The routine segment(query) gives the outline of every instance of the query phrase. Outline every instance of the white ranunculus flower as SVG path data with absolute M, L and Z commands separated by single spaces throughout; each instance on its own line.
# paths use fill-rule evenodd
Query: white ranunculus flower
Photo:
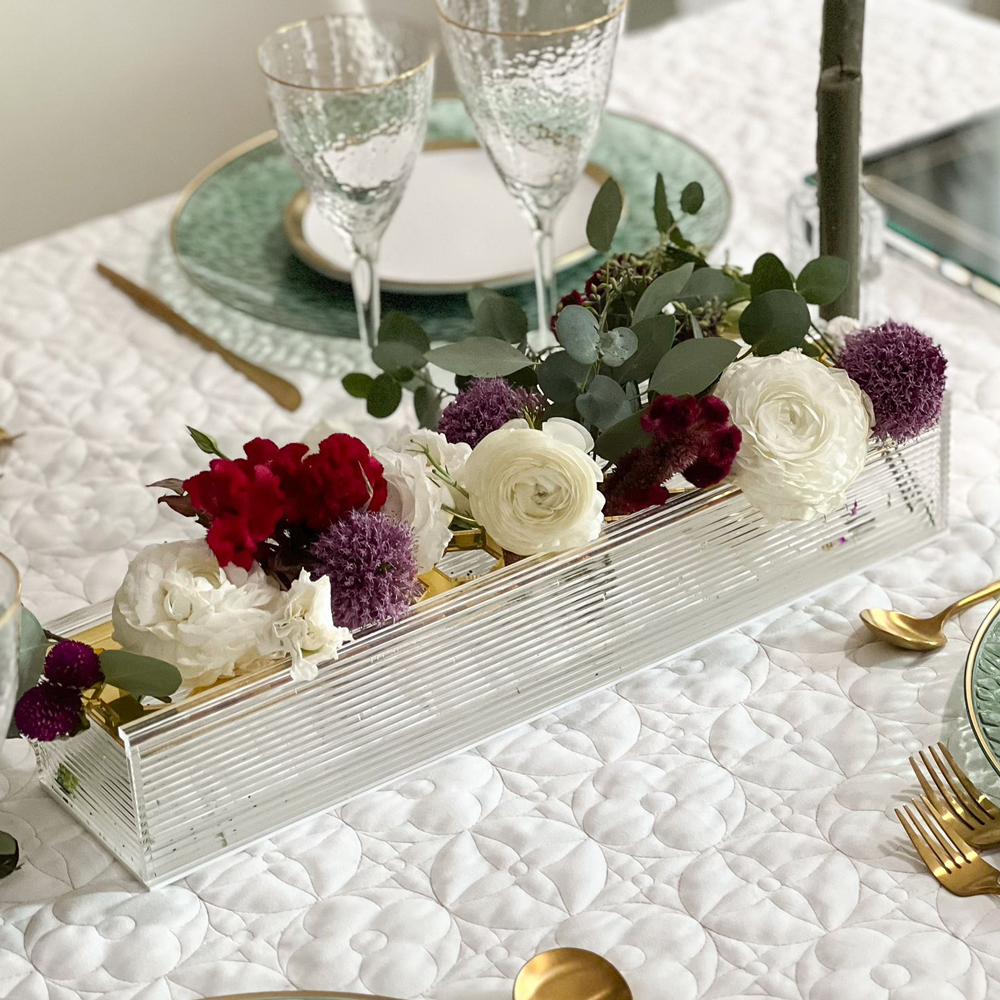
M 844 503 L 846 490 L 864 468 L 874 416 L 869 398 L 842 369 L 831 368 L 794 350 L 771 356 L 744 359 L 727 367 L 714 393 L 729 406 L 732 423 L 742 431 L 743 439 L 733 467 L 733 478 L 749 499 L 772 521 L 808 520 L 816 515 L 828 514 Z
M 471 447 L 465 443 L 452 444 L 440 433 L 427 429 L 402 431 L 390 438 L 386 445 L 387 450 L 398 452 L 414 453 L 426 463 L 431 477 L 447 486 L 451 495 L 451 506 L 460 513 L 466 514 L 470 513 L 468 499 L 460 490 L 452 488 L 434 471 L 434 466 L 445 470 L 448 476 L 457 483 L 462 483 L 465 465 L 472 451 Z
M 112 615 L 115 639 L 124 649 L 170 662 L 180 670 L 185 690 L 205 686 L 248 666 L 260 657 L 260 646 L 268 631 L 281 589 L 256 564 L 250 572 L 231 566 L 224 572 L 204 539 L 148 545 L 133 559 L 114 600 Z
M 260 653 L 276 656 L 291 656 L 291 675 L 298 680 L 310 680 L 317 676 L 319 660 L 335 659 L 341 646 L 352 638 L 351 630 L 335 625 L 332 617 L 330 581 L 325 575 L 314 581 L 306 569 L 302 569 L 298 578 L 292 582 L 290 589 L 281 596 L 268 635 L 261 645 Z
M 861 329 L 861 322 L 853 317 L 845 316 L 839 316 L 826 321 L 821 327 L 825 339 L 836 355 L 844 348 L 847 336 Z
M 430 477 L 426 463 L 422 456 L 380 448 L 372 454 L 382 464 L 387 487 L 387 499 L 381 511 L 387 516 L 411 527 L 416 544 L 418 572 L 423 573 L 433 568 L 441 558 L 452 537 L 450 526 L 452 516 L 443 508 L 452 501 L 449 489 Z
M 587 453 L 593 442 L 588 432 L 574 421 L 556 418 L 545 422 L 540 430 L 530 428 L 525 420 L 517 419 L 486 436 L 473 451 L 465 467 L 464 483 L 469 491 L 473 516 L 500 546 L 521 556 L 576 547 L 597 538 L 602 528 L 604 499 L 597 486 L 604 479 L 599 465 Z

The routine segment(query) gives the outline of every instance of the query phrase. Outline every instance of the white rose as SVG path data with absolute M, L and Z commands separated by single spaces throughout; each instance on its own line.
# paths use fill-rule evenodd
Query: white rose
M 171 662 L 180 670 L 185 688 L 205 687 L 221 677 L 232 675 L 260 658 L 259 648 L 269 629 L 280 588 L 255 565 L 250 573 L 233 566 L 225 573 L 204 540 L 148 545 L 133 559 L 114 600 L 112 615 L 115 640 L 125 649 Z
M 469 491 L 473 515 L 499 545 L 521 556 L 572 548 L 597 538 L 602 528 L 604 499 L 597 486 L 604 479 L 599 465 L 586 453 L 593 440 L 583 427 L 568 419 L 551 419 L 539 430 L 531 429 L 524 420 L 515 420 L 486 436 L 473 451 L 465 467 L 465 484 Z
M 832 368 L 795 350 L 771 356 L 745 359 L 726 368 L 714 393 L 729 406 L 732 423 L 741 430 L 744 437 L 733 468 L 733 478 L 754 505 L 773 521 L 806 520 L 816 515 L 830 513 L 844 503 L 846 490 L 864 468 L 874 416 L 868 397 L 843 370 Z
M 307 570 L 302 569 L 299 578 L 293 581 L 289 590 L 281 596 L 268 635 L 261 645 L 260 653 L 276 656 L 291 656 L 291 675 L 298 680 L 310 680 L 317 676 L 319 660 L 336 659 L 340 647 L 352 638 L 351 630 L 335 626 L 332 615 L 330 581 L 325 575 L 313 582 Z
M 433 568 L 441 558 L 452 537 L 450 526 L 452 516 L 444 508 L 452 499 L 447 487 L 430 478 L 424 459 L 418 455 L 380 449 L 374 452 L 374 457 L 382 464 L 387 487 L 387 499 L 381 511 L 387 516 L 411 527 L 415 539 L 418 572 L 423 573 Z
M 853 317 L 845 316 L 838 316 L 827 321 L 820 326 L 826 341 L 833 350 L 835 355 L 840 353 L 844 348 L 847 336 L 861 329 L 861 322 Z
M 459 490 L 451 486 L 435 471 L 435 467 L 445 470 L 448 478 L 462 484 L 465 465 L 472 452 L 471 447 L 465 443 L 452 444 L 440 433 L 426 429 L 402 431 L 388 440 L 386 448 L 391 451 L 415 454 L 425 462 L 432 478 L 448 487 L 451 498 L 451 506 L 460 513 L 466 514 L 470 513 L 468 498 Z

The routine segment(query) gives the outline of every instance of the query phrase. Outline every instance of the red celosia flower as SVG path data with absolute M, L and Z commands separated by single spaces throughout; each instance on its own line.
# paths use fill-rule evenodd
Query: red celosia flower
M 308 455 L 308 446 L 296 442 L 279 448 L 274 442 L 259 437 L 244 445 L 245 458 L 212 460 L 209 470 L 190 478 L 183 485 L 195 509 L 209 521 L 207 541 L 221 566 L 233 563 L 249 570 L 263 545 L 283 532 L 306 528 L 315 534 L 355 509 L 379 510 L 386 500 L 386 485 L 381 464 L 372 457 L 363 442 L 347 434 L 335 434 L 320 443 L 318 454 Z
M 663 395 L 655 399 L 641 419 L 642 428 L 654 438 L 649 445 L 634 449 L 620 459 L 606 481 L 604 489 L 607 498 L 605 512 L 612 515 L 630 513 L 665 502 L 668 492 L 662 484 L 675 474 L 683 474 L 693 485 L 702 488 L 716 484 L 728 475 L 742 439 L 739 429 L 729 424 L 729 411 L 724 402 L 714 397 L 675 396 Z
M 318 452 L 306 458 L 304 464 L 305 475 L 300 482 L 303 491 L 298 498 L 304 513 L 303 520 L 312 531 L 320 532 L 355 509 L 380 510 L 386 501 L 387 488 L 381 463 L 374 459 L 362 441 L 348 434 L 333 434 L 320 443 Z

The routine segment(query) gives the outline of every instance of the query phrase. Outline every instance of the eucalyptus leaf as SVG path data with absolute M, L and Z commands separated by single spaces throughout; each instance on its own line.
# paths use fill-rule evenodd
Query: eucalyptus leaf
M 374 381 L 373 377 L 365 373 L 352 373 L 345 376 L 342 380 L 342 384 L 346 392 L 353 397 L 361 399 L 367 399 L 369 392 Z
M 701 184 L 693 181 L 686 185 L 682 192 L 680 202 L 681 207 L 684 212 L 691 215 L 698 213 L 704 204 L 705 197 L 703 188 Z
M 754 347 L 755 353 L 759 355 L 775 354 L 799 346 L 810 328 L 811 318 L 808 306 L 801 294 L 787 289 L 774 289 L 753 298 L 740 316 L 739 327 L 741 335 L 746 342 Z
M 474 310 L 474 326 L 477 336 L 497 338 L 511 344 L 522 344 L 526 342 L 529 325 L 527 315 L 516 301 L 491 290 L 482 290 L 486 293 L 478 297 L 478 303 Z
M 427 351 L 430 347 L 430 342 L 428 336 L 419 324 L 410 317 L 399 311 L 389 312 L 382 320 L 378 332 L 378 344 L 389 342 L 408 344 L 422 353 Z
M 146 695 L 163 700 L 169 698 L 180 686 L 182 678 L 180 673 L 175 666 L 165 661 L 121 650 L 106 650 L 100 654 L 101 669 L 106 682 L 127 692 L 137 699 Z
M 414 410 L 421 428 L 436 429 L 441 414 L 441 397 L 439 393 L 427 385 L 420 385 L 414 392 Z
M 727 302 L 733 297 L 735 290 L 735 281 L 719 269 L 708 267 L 704 267 L 695 270 L 677 300 L 690 305 L 697 305 L 716 300 Z
M 599 340 L 597 318 L 585 307 L 574 305 L 567 305 L 558 315 L 556 330 L 559 342 L 566 352 L 577 362 L 589 365 L 597 361 Z
M 599 350 L 600 358 L 604 364 L 611 368 L 618 368 L 633 356 L 638 348 L 638 340 L 636 335 L 629 327 L 618 327 L 609 331 L 604 331 L 600 333 Z
M 579 422 L 579 415 L 576 409 L 576 397 L 559 402 L 550 402 L 545 409 L 543 416 L 543 421 L 553 418 L 565 418 Z
M 506 381 L 513 385 L 522 387 L 531 390 L 537 389 L 538 382 L 536 369 L 530 365 L 526 365 L 525 367 L 504 377 Z
M 755 296 L 774 289 L 794 289 L 793 277 L 778 257 L 772 253 L 765 253 L 758 258 L 754 265 L 749 282 L 751 295 Z
M 618 183 L 612 178 L 607 178 L 595 198 L 589 216 L 586 229 L 588 240 L 595 250 L 605 253 L 610 250 L 621 218 L 623 207 L 623 196 Z
M 671 271 L 666 272 L 651 283 L 642 296 L 633 314 L 633 327 L 644 320 L 661 313 L 665 307 L 679 298 L 681 293 L 690 280 L 694 272 L 695 265 L 689 262 Z
M 674 217 L 669 207 L 664 180 L 662 173 L 657 174 L 654 196 L 654 214 L 658 231 L 662 234 L 666 234 L 674 224 Z
M 647 446 L 653 439 L 641 427 L 642 410 L 631 415 L 611 426 L 598 436 L 596 443 L 597 454 L 610 462 L 616 462 L 631 450 Z
M 45 658 L 49 643 L 42 627 L 37 618 L 22 605 L 20 617 L 20 638 L 18 648 L 18 677 L 16 695 L 18 699 L 28 690 L 36 685 L 43 672 Z M 13 738 L 19 735 L 12 719 L 6 736 Z
M 370 415 L 379 418 L 385 418 L 392 415 L 399 406 L 402 396 L 402 388 L 398 380 L 388 373 L 384 373 L 375 378 L 367 399 L 367 410 Z
M 585 393 L 579 396 L 576 401 L 577 411 L 587 425 L 601 429 L 609 427 L 622 420 L 630 414 L 631 406 L 625 391 L 617 381 L 606 376 L 597 374 L 589 384 Z
M 558 351 L 549 355 L 537 369 L 539 387 L 548 399 L 555 403 L 572 401 L 578 396 L 591 371 L 590 366 L 576 361 L 565 351 Z
M 456 374 L 483 378 L 507 376 L 525 367 L 528 361 L 524 353 L 504 341 L 490 337 L 470 337 L 458 342 L 431 349 L 425 356 L 429 362 Z
M 425 348 L 421 349 L 410 343 L 400 340 L 379 341 L 373 349 L 371 354 L 373 362 L 386 373 L 397 374 L 407 368 L 411 375 L 404 377 L 400 374 L 400 380 L 405 381 L 412 376 L 412 371 L 426 365 Z
M 188 430 L 191 437 L 202 452 L 225 459 L 227 456 L 223 453 L 215 440 L 209 435 L 188 425 Z
M 723 338 L 710 337 L 685 341 L 676 345 L 661 361 L 650 379 L 649 388 L 657 393 L 678 396 L 697 394 L 707 388 L 717 380 L 727 366 L 735 360 L 739 352 L 739 346 L 734 342 Z
M 8 833 L 0 830 L 0 880 L 12 874 L 17 868 L 19 864 L 19 845 L 15 838 Z
M 819 306 L 824 306 L 835 300 L 845 289 L 849 281 L 850 271 L 848 263 L 841 258 L 830 256 L 821 256 L 806 264 L 800 273 L 795 286 L 806 302 Z
M 674 315 L 665 315 L 660 313 L 633 325 L 632 329 L 637 341 L 637 349 L 631 357 L 613 372 L 614 376 L 620 383 L 633 382 L 643 382 L 649 378 L 662 358 L 672 347 L 676 331 L 676 321 Z

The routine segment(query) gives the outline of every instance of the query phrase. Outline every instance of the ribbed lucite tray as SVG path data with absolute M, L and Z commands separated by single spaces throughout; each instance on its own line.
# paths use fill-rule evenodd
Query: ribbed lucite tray
M 667 505 L 609 524 L 602 538 L 584 548 L 550 557 L 533 557 L 417 605 L 400 622 L 363 633 L 310 682 L 294 681 L 285 668 L 238 678 L 111 730 L 95 723 L 75 738 L 36 746 L 42 784 L 149 886 L 170 882 L 250 843 L 671 658 L 685 650 L 936 536 L 947 524 L 947 424 L 942 425 L 905 446 L 875 449 L 839 512 L 810 522 L 769 526 L 736 488 L 726 485 L 670 499 Z M 49 624 L 65 636 L 108 621 L 107 602 Z

